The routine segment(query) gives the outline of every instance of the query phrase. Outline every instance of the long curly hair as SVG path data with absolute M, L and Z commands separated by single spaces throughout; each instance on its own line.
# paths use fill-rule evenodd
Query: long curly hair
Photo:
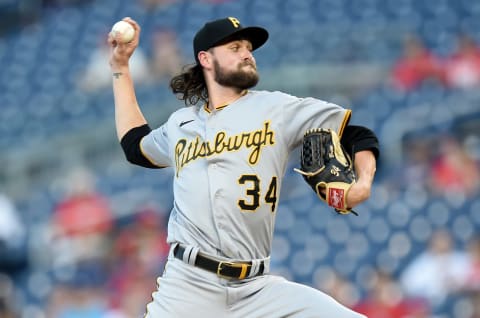
M 208 102 L 208 93 L 203 73 L 202 68 L 199 64 L 195 64 L 191 65 L 187 65 L 183 68 L 182 73 L 173 77 L 170 82 L 170 87 L 172 91 L 177 97 L 179 100 L 183 100 L 186 106 L 193 105 L 197 104 L 199 101 Z

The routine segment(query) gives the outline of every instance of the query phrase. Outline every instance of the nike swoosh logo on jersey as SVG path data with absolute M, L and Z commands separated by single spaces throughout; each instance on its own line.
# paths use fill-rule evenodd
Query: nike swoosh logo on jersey
M 184 125 L 194 121 L 195 120 L 186 120 L 188 121 L 182 121 L 179 125 L 179 127 L 185 126 Z

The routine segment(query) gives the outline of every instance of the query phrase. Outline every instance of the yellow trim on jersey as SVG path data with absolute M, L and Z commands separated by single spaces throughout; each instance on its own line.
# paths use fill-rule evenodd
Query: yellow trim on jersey
M 351 115 L 352 111 L 349 109 L 347 109 L 342 122 L 339 128 L 338 135 L 340 139 L 342 135 L 344 130 L 348 123 L 351 117 Z
M 222 104 L 214 109 L 219 110 L 220 110 L 231 104 L 231 103 L 235 101 L 230 101 L 230 102 Z M 213 112 L 208 108 L 208 107 L 208 102 L 204 104 L 204 110 L 209 113 Z M 245 96 L 248 92 L 248 90 L 243 90 L 240 95 L 239 98 Z
M 143 138 L 147 137 L 145 135 L 140 141 L 139 145 L 140 149 L 140 150 L 142 154 L 149 162 L 157 167 L 162 168 L 168 167 L 168 165 L 160 165 L 156 163 L 155 162 L 149 155 L 147 155 L 143 148 L 142 143 Z
M 230 104 L 225 104 L 221 105 L 217 107 L 216 106 L 216 110 L 220 110 L 228 106 Z
M 207 113 L 211 114 L 209 113 L 212 113 L 212 109 L 211 111 L 208 107 L 208 103 L 205 103 L 204 105 L 204 109 Z M 221 105 L 215 108 L 217 109 L 214 110 L 220 110 L 228 106 L 230 104 L 225 104 Z

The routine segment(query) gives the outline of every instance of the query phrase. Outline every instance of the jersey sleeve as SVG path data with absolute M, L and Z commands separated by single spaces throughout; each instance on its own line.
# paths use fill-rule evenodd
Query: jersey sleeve
M 147 135 L 143 137 L 140 143 L 140 148 L 142 153 L 150 162 L 156 166 L 161 167 L 168 167 L 172 165 L 172 163 L 169 154 L 169 146 L 167 128 L 167 122 L 165 124 L 154 130 L 153 130 Z
M 351 110 L 342 107 L 338 105 L 310 97 L 306 98 L 300 98 L 288 95 L 286 98 L 287 102 L 284 108 L 284 129 L 288 137 L 287 144 L 293 148 L 298 146 L 301 142 L 306 131 L 311 128 L 323 128 L 332 129 L 337 132 L 340 137 L 346 125 L 347 125 L 351 115 Z

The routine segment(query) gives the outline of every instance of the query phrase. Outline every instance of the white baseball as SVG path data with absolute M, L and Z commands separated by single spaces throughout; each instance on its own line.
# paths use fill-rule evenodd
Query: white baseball
M 111 31 L 113 36 L 116 38 L 118 33 L 119 34 L 121 35 L 121 42 L 126 43 L 127 43 L 133 40 L 135 34 L 135 30 L 131 24 L 127 22 L 123 21 L 117 21 L 113 26 Z

